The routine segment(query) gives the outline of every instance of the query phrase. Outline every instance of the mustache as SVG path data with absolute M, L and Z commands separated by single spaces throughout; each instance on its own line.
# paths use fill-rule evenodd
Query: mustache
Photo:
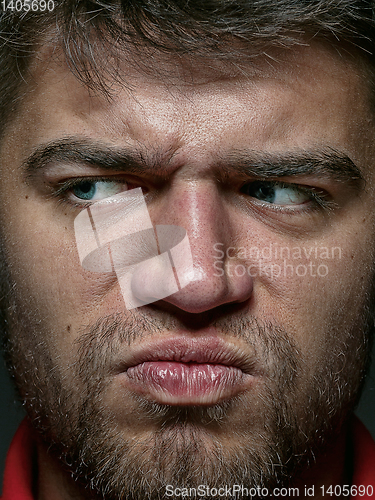
M 78 345 L 78 360 L 76 366 L 84 387 L 83 402 L 79 414 L 84 415 L 93 396 L 98 402 L 109 381 L 110 367 L 117 353 L 124 349 L 124 345 L 131 346 L 154 337 L 181 330 L 181 321 L 171 315 L 152 317 L 138 309 L 109 315 L 98 319 L 94 324 L 84 327 L 76 341 Z M 223 339 L 241 341 L 245 353 L 248 346 L 251 357 L 255 355 L 265 373 L 265 397 L 269 408 L 273 408 L 275 401 L 285 401 L 284 395 L 293 391 L 301 360 L 299 352 L 291 335 L 274 323 L 263 321 L 252 316 L 237 314 L 232 314 L 225 317 L 215 318 L 213 314 L 208 322 L 206 314 L 202 326 L 212 326 Z M 187 424 L 200 427 L 204 425 L 211 428 L 224 425 L 231 410 L 240 400 L 241 396 L 206 407 L 190 407 L 162 405 L 134 395 L 137 402 L 139 414 L 144 419 L 158 426 L 161 432 L 168 429 L 186 428 Z M 200 335 L 198 325 L 188 332 Z
M 86 378 L 88 374 L 95 374 L 98 378 L 102 377 L 114 357 L 125 345 L 130 347 L 153 337 L 172 332 L 181 331 L 182 327 L 190 334 L 200 335 L 198 324 L 187 330 L 181 321 L 171 314 L 155 315 L 151 316 L 139 310 L 114 313 L 98 319 L 94 324 L 83 327 L 76 341 L 78 345 L 78 370 L 81 377 Z M 214 328 L 217 334 L 228 341 L 239 340 L 245 348 L 250 347 L 262 364 L 275 376 L 282 376 L 287 384 L 292 384 L 301 362 L 301 356 L 293 338 L 287 331 L 274 322 L 262 320 L 252 316 L 241 314 L 232 314 L 215 318 L 203 318 L 201 330 L 208 325 Z

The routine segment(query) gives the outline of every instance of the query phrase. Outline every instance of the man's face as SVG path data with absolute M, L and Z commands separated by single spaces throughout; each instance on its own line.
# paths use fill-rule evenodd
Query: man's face
M 105 498 L 119 498 L 128 489 L 139 488 L 139 498 L 168 484 L 183 485 L 238 483 L 270 485 L 311 456 L 340 425 L 357 394 L 364 367 L 373 266 L 374 226 L 373 121 L 368 109 L 368 93 L 354 64 L 317 46 L 279 55 L 279 61 L 260 61 L 246 72 L 217 71 L 198 66 L 193 70 L 178 66 L 164 75 L 157 72 L 163 60 L 152 59 L 147 74 L 130 65 L 123 70 L 128 89 L 117 89 L 110 100 L 91 93 L 58 61 L 45 64 L 42 57 L 33 67 L 34 84 L 8 129 L 2 144 L 0 208 L 5 279 L 10 283 L 7 317 L 13 360 L 20 391 L 36 424 L 74 471 L 108 493 Z M 79 263 L 73 221 L 90 203 L 134 187 L 142 187 L 153 224 L 175 224 L 187 230 L 194 263 L 194 280 L 172 296 L 127 312 L 115 275 L 86 271 Z M 360 180 L 355 164 L 362 172 L 366 185 Z

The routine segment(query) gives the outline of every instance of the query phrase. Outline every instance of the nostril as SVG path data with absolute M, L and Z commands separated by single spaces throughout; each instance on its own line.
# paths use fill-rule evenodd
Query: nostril
M 237 277 L 234 279 L 229 277 L 225 273 L 221 276 L 216 276 L 212 273 L 208 273 L 204 268 L 195 267 L 195 279 L 188 284 L 185 288 L 164 299 L 164 301 L 174 305 L 184 311 L 197 314 L 226 304 L 246 302 L 251 297 L 253 290 L 253 282 L 250 276 Z
M 228 318 L 232 318 L 236 316 L 242 317 L 249 312 L 251 299 L 243 302 L 239 302 L 222 304 L 214 308 L 199 312 L 192 313 L 184 310 L 171 303 L 170 301 L 160 300 L 145 307 L 157 311 L 162 314 L 167 312 L 168 314 L 163 325 L 166 329 L 176 330 L 176 328 L 189 330 L 190 332 L 199 331 L 212 327 L 219 323 L 223 333 L 230 334 L 231 322 Z

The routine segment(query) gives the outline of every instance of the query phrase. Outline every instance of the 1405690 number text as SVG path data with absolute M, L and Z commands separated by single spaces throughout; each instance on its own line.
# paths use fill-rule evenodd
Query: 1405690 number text
M 55 7 L 55 0 L 1 0 L 2 11 L 21 12 L 43 12 L 47 11 L 52 12 Z

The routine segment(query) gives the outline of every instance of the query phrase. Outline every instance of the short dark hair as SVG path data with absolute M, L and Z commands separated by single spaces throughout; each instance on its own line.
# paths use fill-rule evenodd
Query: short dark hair
M 242 61 L 260 54 L 270 47 L 286 48 L 313 39 L 328 39 L 333 43 L 344 43 L 363 53 L 371 66 L 375 43 L 374 28 L 375 1 L 364 0 L 113 0 L 55 0 L 55 7 L 52 12 L 20 12 L 8 10 L 0 14 L 0 31 L 2 43 L 0 58 L 0 129 L 15 109 L 30 60 L 47 36 L 55 38 L 56 44 L 63 48 L 68 62 L 74 72 L 87 86 L 105 88 L 105 78 L 116 78 L 116 65 L 107 61 L 116 61 L 116 51 L 130 48 L 144 54 L 150 49 L 178 55 Z

